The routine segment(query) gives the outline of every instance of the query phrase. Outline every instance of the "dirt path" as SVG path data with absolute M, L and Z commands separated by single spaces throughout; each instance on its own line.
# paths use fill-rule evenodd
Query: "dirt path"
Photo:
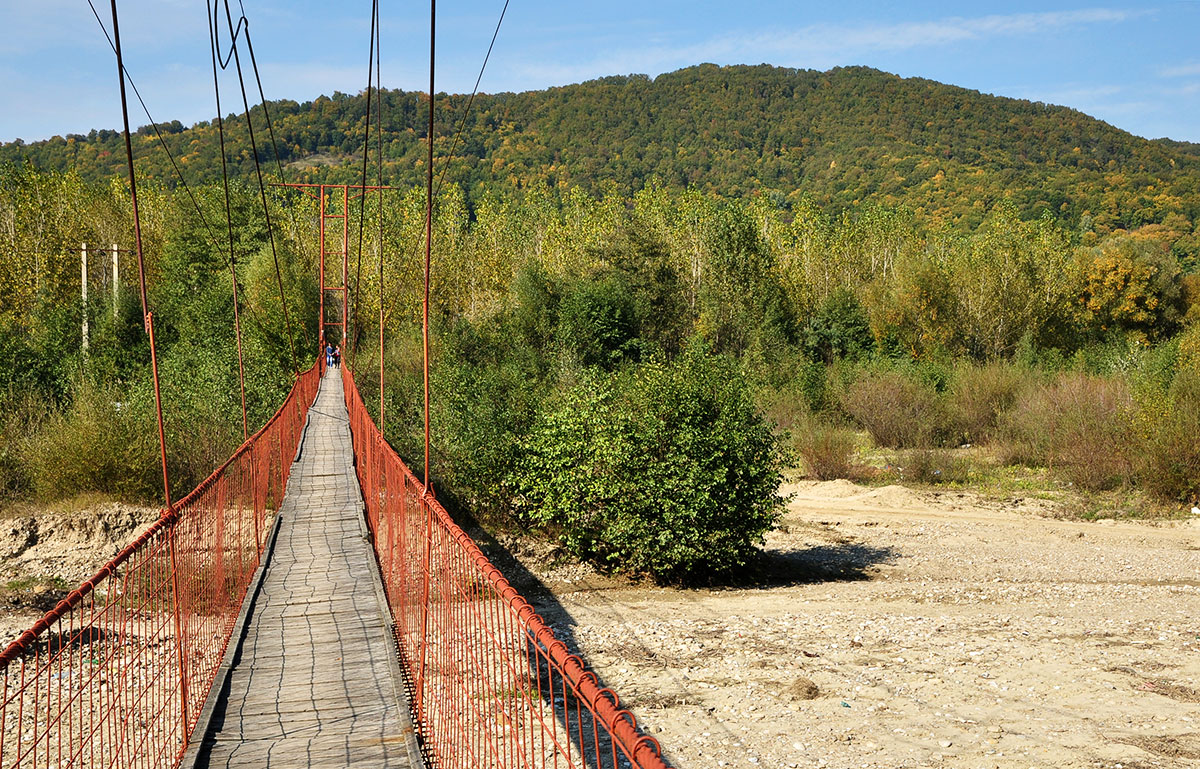
M 546 609 L 547 619 L 576 643 L 606 683 L 620 692 L 679 769 L 706 767 L 1200 767 L 1200 520 L 1161 525 L 1051 520 L 1049 504 L 1035 500 L 989 501 L 970 494 L 918 492 L 898 487 L 867 489 L 843 482 L 797 484 L 783 530 L 770 535 L 767 545 L 781 584 L 768 588 L 689 591 L 637 588 L 564 569 L 543 574 L 564 610 Z

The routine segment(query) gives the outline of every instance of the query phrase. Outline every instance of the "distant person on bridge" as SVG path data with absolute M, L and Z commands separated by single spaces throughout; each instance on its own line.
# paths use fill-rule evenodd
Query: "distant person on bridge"
M 328 344 L 326 344 L 325 349 L 326 365 L 327 369 L 333 365 L 333 347 Z
M 340 346 L 335 346 L 333 353 L 333 366 L 336 368 L 340 368 L 341 353 L 340 352 Z

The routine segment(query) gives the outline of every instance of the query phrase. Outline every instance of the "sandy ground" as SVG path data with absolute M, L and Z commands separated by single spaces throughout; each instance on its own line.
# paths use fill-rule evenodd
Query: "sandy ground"
M 555 594 L 553 600 L 534 601 L 561 637 L 581 651 L 605 683 L 617 690 L 675 767 L 1122 767 L 1200 767 L 1200 520 L 1155 524 L 1058 521 L 1053 504 L 1033 499 L 990 500 L 968 493 L 915 491 L 895 486 L 871 489 L 840 481 L 798 484 L 782 528 L 767 538 L 769 585 L 743 589 L 680 590 L 640 586 L 599 576 L 582 567 L 546 567 L 534 557 L 522 561 Z M 54 575 L 73 585 L 88 575 L 154 519 L 156 510 L 110 505 L 79 513 L 0 518 L 0 586 L 19 577 Z M 54 586 L 39 585 L 31 596 L 9 590 L 0 603 L 0 642 L 18 634 L 56 600 Z
M 113 502 L 69 512 L 34 511 L 0 515 L 0 649 L 24 631 L 82 581 L 90 576 L 156 520 L 160 511 L 153 508 L 134 506 Z
M 783 527 L 766 542 L 776 585 L 751 589 L 679 590 L 633 586 L 573 568 L 530 568 L 557 597 L 538 606 L 563 639 L 579 648 L 606 684 L 617 690 L 675 767 L 1200 767 L 1200 520 L 1154 524 L 1056 520 L 1052 504 L 1035 500 L 995 501 L 965 493 L 915 491 L 895 486 L 870 489 L 843 482 L 797 484 Z

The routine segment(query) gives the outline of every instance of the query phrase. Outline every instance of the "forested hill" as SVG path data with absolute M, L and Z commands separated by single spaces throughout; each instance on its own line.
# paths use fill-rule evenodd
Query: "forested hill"
M 758 66 L 719 67 L 706 64 L 651 78 L 639 75 L 612 77 L 541 91 L 477 96 L 447 176 L 475 198 L 487 191 L 508 191 L 545 181 L 553 187 L 628 194 L 655 180 L 669 188 L 691 187 L 736 197 L 763 190 L 790 202 L 805 196 L 836 210 L 866 201 L 908 205 L 928 220 L 974 226 L 1000 197 L 1011 196 L 1024 216 L 1052 215 L 1102 231 L 1166 222 L 1190 229 L 1200 218 L 1200 145 L 1164 140 L 1146 141 L 1072 109 L 988 95 L 923 79 L 899 77 L 868 68 L 840 68 L 825 72 Z M 301 104 L 285 100 L 268 104 L 288 180 L 356 181 L 360 172 L 366 98 L 337 93 Z M 121 172 L 124 152 L 119 132 L 108 130 L 27 144 L 16 142 L 0 146 L 0 160 L 27 161 L 42 169 L 76 168 L 85 179 L 98 180 Z M 395 90 L 384 92 L 386 182 L 417 185 L 424 174 L 422 140 L 427 113 L 418 93 Z M 204 121 L 189 129 L 176 122 L 159 126 L 189 182 L 214 180 L 220 173 L 217 127 Z M 171 185 L 176 178 L 150 127 L 141 128 L 135 146 L 141 170 Z M 439 155 L 445 157 L 466 103 L 465 95 L 442 97 L 438 115 Z M 252 171 L 244 121 L 230 121 L 232 168 L 241 175 Z M 256 136 L 267 159 L 272 154 L 260 107 L 256 109 Z

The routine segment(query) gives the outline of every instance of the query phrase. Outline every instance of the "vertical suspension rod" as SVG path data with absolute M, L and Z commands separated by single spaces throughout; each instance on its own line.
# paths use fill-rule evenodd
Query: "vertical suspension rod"
M 138 263 L 139 289 L 145 329 L 150 338 L 151 361 L 154 384 L 157 423 L 164 488 L 164 497 L 167 510 L 172 509 L 164 434 L 162 408 L 153 331 L 153 318 L 148 308 L 143 248 L 141 235 L 135 173 L 131 143 L 123 61 L 116 0 L 110 0 L 112 18 L 114 45 L 117 62 L 128 172 L 131 192 L 132 214 L 134 222 L 135 248 Z
M 383 189 L 378 191 L 378 245 L 379 345 L 380 366 L 379 379 L 379 394 L 380 398 L 379 421 L 381 440 L 385 440 L 384 364 L 384 314 L 383 310 L 384 294 L 383 286 L 384 282 L 384 244 Z M 376 97 L 377 103 L 376 116 L 377 150 L 377 187 L 383 187 L 382 123 L 381 68 L 379 5 L 377 0 L 374 4 L 375 24 L 375 39 Z
M 228 236 L 235 332 L 238 354 L 238 368 L 243 428 L 243 441 L 248 440 L 248 427 L 244 373 L 243 350 L 240 322 L 234 236 L 232 225 L 230 192 L 228 178 L 226 152 L 221 104 L 219 91 L 217 42 L 215 37 L 216 23 L 212 7 L 206 2 L 209 17 L 216 112 L 220 143 L 223 186 Z
M 428 649 L 432 555 L 433 521 L 432 492 L 430 481 L 430 387 L 429 364 L 429 313 L 433 191 L 434 117 L 435 96 L 434 85 L 435 39 L 435 0 L 430 0 L 431 17 L 430 24 L 430 70 L 427 177 L 423 318 L 424 434 L 424 472 L 421 504 L 425 515 L 425 534 L 423 566 L 421 652 L 416 684 L 417 692 L 417 710 L 419 718 L 426 719 L 425 700 L 425 673 Z
M 429 328 L 430 312 L 430 288 L 433 192 L 434 128 L 435 93 L 434 88 L 435 40 L 435 10 L 436 0 L 431 0 L 429 109 L 427 165 L 424 274 L 423 325 L 423 369 L 424 391 L 424 480 L 425 494 L 429 493 L 431 488 L 430 475 L 430 334 Z

